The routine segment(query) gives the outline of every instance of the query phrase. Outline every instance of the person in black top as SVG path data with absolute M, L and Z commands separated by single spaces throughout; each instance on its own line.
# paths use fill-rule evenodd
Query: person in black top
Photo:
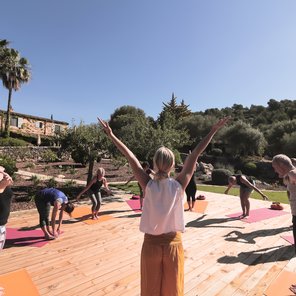
M 224 193 L 227 194 L 231 187 L 237 184 L 238 185 L 240 186 L 240 192 L 239 194 L 241 203 L 241 207 L 243 212 L 241 218 L 244 218 L 249 216 L 250 206 L 249 198 L 253 190 L 257 192 L 262 196 L 263 200 L 269 200 L 267 196 L 260 191 L 255 185 L 254 182 L 251 177 L 240 174 L 228 177 L 228 187 Z
M 12 179 L 8 174 L 4 172 L 4 168 L 0 166 L 0 249 L 1 251 L 4 247 L 5 242 L 6 238 L 6 225 L 10 214 L 11 202 L 12 196 L 13 198 L 13 193 L 10 187 L 13 183 Z
M 92 215 L 92 219 L 98 219 L 98 214 L 102 201 L 101 197 L 101 193 L 100 191 L 102 186 L 104 186 L 107 191 L 108 194 L 112 195 L 112 191 L 109 189 L 107 181 L 105 177 L 104 178 L 105 172 L 104 168 L 98 168 L 97 173 L 85 188 L 80 192 L 76 198 L 77 202 L 80 199 L 81 195 L 87 191 L 89 191 L 90 198 L 92 202 L 92 209 L 91 207 Z
M 187 197 L 187 201 L 189 209 L 189 211 L 192 211 L 194 208 L 196 197 L 195 199 L 196 191 L 196 187 L 195 172 L 194 172 L 185 190 Z

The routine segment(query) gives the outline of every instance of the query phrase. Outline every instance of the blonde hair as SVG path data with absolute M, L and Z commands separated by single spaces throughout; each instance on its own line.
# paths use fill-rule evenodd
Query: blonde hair
M 275 164 L 282 166 L 289 167 L 293 167 L 293 165 L 292 161 L 287 155 L 283 154 L 279 154 L 275 156 L 274 156 L 272 160 L 272 163 Z
M 161 179 L 168 178 L 170 170 L 171 170 L 175 163 L 175 158 L 173 152 L 169 149 L 165 147 L 161 147 L 155 152 L 153 160 L 154 166 L 156 170 L 156 179 Z
M 105 169 L 101 167 L 99 169 L 98 167 L 97 174 L 100 173 L 101 176 L 104 176 L 105 174 Z

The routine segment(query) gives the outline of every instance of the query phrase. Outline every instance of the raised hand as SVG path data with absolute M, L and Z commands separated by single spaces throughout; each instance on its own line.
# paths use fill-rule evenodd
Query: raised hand
M 217 123 L 212 126 L 212 130 L 217 131 L 225 125 L 230 119 L 230 117 L 226 117 L 221 119 L 217 122 Z
M 112 134 L 112 130 L 109 125 L 108 123 L 101 119 L 102 118 L 97 117 L 98 120 L 106 134 L 109 136 Z

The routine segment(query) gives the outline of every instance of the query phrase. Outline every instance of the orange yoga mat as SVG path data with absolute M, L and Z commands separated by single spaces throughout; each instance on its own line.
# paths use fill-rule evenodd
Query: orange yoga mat
M 75 207 L 73 212 L 71 213 L 71 217 L 77 219 L 86 219 L 91 217 L 91 211 L 90 207 L 80 206 L 82 207 Z
M 80 219 L 83 222 L 90 225 L 91 224 L 93 224 L 101 222 L 112 219 L 115 217 L 108 215 L 101 215 L 99 212 L 99 218 L 97 219 L 91 219 L 91 211 L 90 207 L 85 207 L 81 206 L 83 207 L 75 207 L 74 211 L 71 213 L 71 217 L 76 219 Z
M 0 287 L 4 289 L 3 294 L 3 295 L 8 296 L 26 295 L 27 296 L 38 296 L 40 295 L 37 289 L 31 279 L 29 275 L 25 269 L 21 269 L 14 272 L 11 272 L 6 274 L 0 275 Z
M 291 272 L 283 270 L 279 275 L 271 284 L 264 293 L 267 296 L 290 296 L 295 295 L 289 288 L 292 284 L 296 285 L 296 273 Z
M 200 213 L 204 213 L 207 207 L 208 203 L 208 201 L 202 200 L 196 200 L 194 206 L 194 212 Z M 188 205 L 187 201 L 184 205 L 184 208 L 187 209 L 188 209 Z

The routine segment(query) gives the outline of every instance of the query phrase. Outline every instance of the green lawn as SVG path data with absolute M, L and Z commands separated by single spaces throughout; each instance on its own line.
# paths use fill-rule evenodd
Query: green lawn
M 262 190 L 262 192 L 266 194 L 269 197 L 270 201 L 277 201 L 283 203 L 288 204 L 288 199 L 286 191 L 274 191 Z M 198 190 L 209 192 L 218 193 L 224 193 L 227 187 L 226 186 L 222 186 L 202 185 L 198 184 L 197 189 Z M 131 182 L 127 185 L 111 185 L 117 188 L 122 190 L 131 192 L 133 194 L 139 194 L 139 188 L 136 182 Z M 229 192 L 230 196 L 231 195 L 239 196 L 239 188 L 231 188 Z M 251 195 L 251 198 L 258 199 L 262 199 L 261 195 L 254 191 Z

